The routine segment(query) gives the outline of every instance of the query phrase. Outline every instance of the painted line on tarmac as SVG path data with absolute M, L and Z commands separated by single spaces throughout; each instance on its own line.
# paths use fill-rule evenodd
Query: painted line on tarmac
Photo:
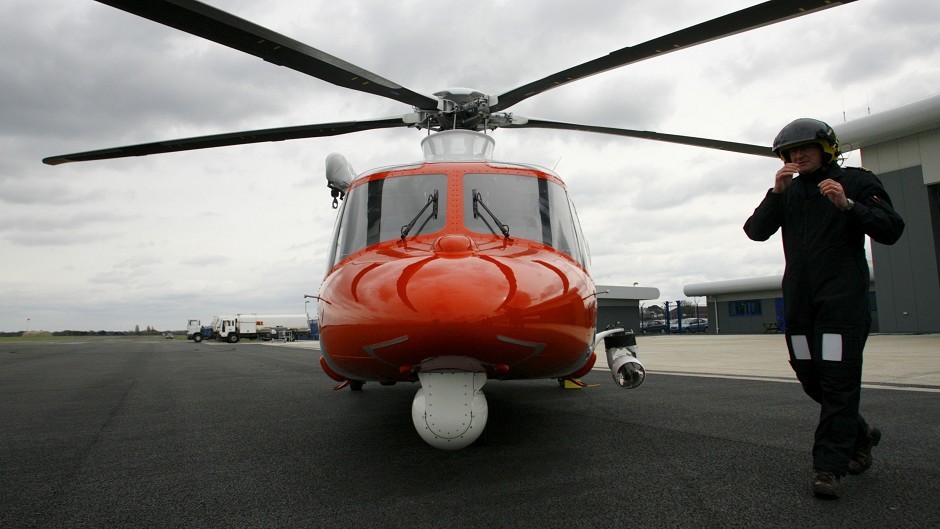
M 731 375 L 724 375 L 704 373 L 678 372 L 666 371 L 651 371 L 647 373 L 681 376 L 730 379 L 739 380 L 766 381 L 791 383 L 799 384 L 798 380 L 791 378 L 787 378 L 763 376 Z M 902 391 L 936 393 L 940 393 L 940 387 L 894 383 L 863 383 L 861 388 L 870 389 L 876 389 Z
M 934 393 L 940 393 L 940 388 L 933 386 L 923 386 L 899 384 L 893 384 L 863 383 L 862 387 L 866 389 L 878 389 L 889 390 Z
M 730 379 L 739 380 L 764 381 L 790 383 L 798 384 L 800 382 L 794 378 L 775 377 L 769 376 L 737 375 L 727 375 L 703 373 L 667 371 L 648 371 L 648 373 L 681 376 Z M 917 385 L 894 383 L 863 383 L 862 387 L 868 389 L 879 389 L 901 391 L 940 393 L 940 387 L 935 386 Z M 315 350 L 320 350 L 319 341 L 298 340 L 294 342 L 276 344 L 278 343 L 264 342 L 268 345 L 304 348 Z M 593 368 L 592 371 L 601 371 L 610 372 L 607 367 L 599 366 Z

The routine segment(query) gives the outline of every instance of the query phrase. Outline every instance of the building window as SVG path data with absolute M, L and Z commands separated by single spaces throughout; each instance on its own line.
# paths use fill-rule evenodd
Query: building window
M 729 310 L 729 316 L 733 317 L 742 316 L 760 316 L 762 313 L 760 300 L 744 300 L 742 301 L 737 301 L 729 302 L 728 306 Z

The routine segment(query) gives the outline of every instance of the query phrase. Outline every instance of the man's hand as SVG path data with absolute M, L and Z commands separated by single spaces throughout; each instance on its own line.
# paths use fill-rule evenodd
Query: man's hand
M 798 172 L 798 164 L 794 163 L 786 163 L 782 168 L 778 170 L 775 176 L 775 180 L 773 190 L 774 193 L 782 193 L 791 185 L 794 174 Z
M 819 187 L 820 193 L 827 197 L 835 206 L 841 210 L 847 210 L 849 206 L 849 202 L 844 192 L 843 186 L 839 183 L 832 179 L 828 179 L 820 182 Z

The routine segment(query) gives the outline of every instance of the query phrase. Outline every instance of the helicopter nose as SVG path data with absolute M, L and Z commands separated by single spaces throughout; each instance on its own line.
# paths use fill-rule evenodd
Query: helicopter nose
M 366 373 L 375 378 L 401 378 L 400 367 L 418 365 L 428 358 L 443 355 L 474 358 L 487 365 L 510 366 L 512 377 L 541 376 L 570 373 L 584 363 L 583 353 L 590 341 L 594 325 L 588 277 L 551 252 L 525 244 L 490 247 L 463 234 L 444 234 L 434 240 L 426 254 L 418 250 L 399 259 L 386 259 L 387 255 L 378 253 L 336 270 L 322 290 L 331 302 L 321 304 L 321 343 L 334 344 L 330 359 L 336 372 L 347 378 L 355 378 L 347 373 Z
M 437 239 L 432 246 L 434 256 L 412 267 L 406 268 L 398 278 L 398 291 L 402 297 L 402 301 L 424 319 L 431 318 L 440 322 L 462 322 L 486 318 L 502 308 L 510 300 L 517 289 L 517 278 L 511 268 L 494 263 L 493 259 L 477 255 L 477 246 L 470 238 L 463 235 L 444 235 Z

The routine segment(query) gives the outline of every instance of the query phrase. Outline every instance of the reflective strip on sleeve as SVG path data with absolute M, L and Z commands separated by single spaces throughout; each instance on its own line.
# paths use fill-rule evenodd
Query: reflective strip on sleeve
M 841 362 L 843 357 L 842 348 L 842 335 L 838 334 L 823 334 L 822 339 L 822 359 L 825 361 Z
M 795 359 L 798 360 L 811 360 L 811 355 L 806 335 L 791 335 L 790 338 L 792 351 Z

